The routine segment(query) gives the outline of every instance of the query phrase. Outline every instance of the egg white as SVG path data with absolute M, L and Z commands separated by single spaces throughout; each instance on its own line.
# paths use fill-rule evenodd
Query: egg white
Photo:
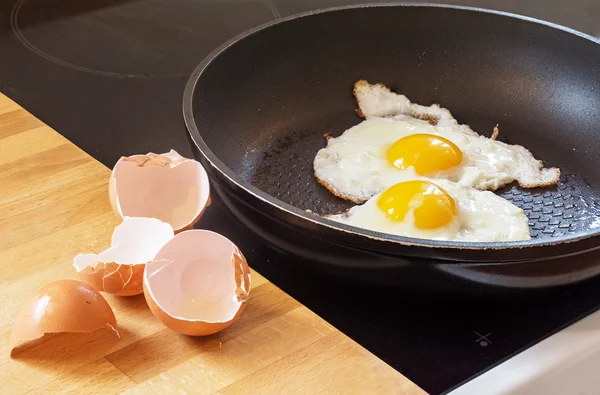
M 358 203 L 363 202 L 390 186 L 401 181 L 425 178 L 415 173 L 414 168 L 410 167 L 405 170 L 397 169 L 388 162 L 386 155 L 391 145 L 401 138 L 414 134 L 423 133 L 444 137 L 457 145 L 464 155 L 461 165 L 436 174 L 428 174 L 427 177 L 434 179 L 440 178 L 457 182 L 461 185 L 483 190 L 495 190 L 526 174 L 529 179 L 537 180 L 541 184 L 548 183 L 547 179 L 555 176 L 554 169 L 540 169 L 540 164 L 526 148 L 511 145 L 479 135 L 464 125 L 459 125 L 455 122 L 445 122 L 434 126 L 425 121 L 402 115 L 398 115 L 390 118 L 371 117 L 344 132 L 341 136 L 329 139 L 326 147 L 318 151 L 313 164 L 315 175 L 319 181 L 339 196 Z
M 457 215 L 451 222 L 444 226 L 436 229 L 419 229 L 414 224 L 414 218 L 413 209 L 409 210 L 403 221 L 397 222 L 388 218 L 384 212 L 379 209 L 376 202 L 381 194 L 376 194 L 363 204 L 352 207 L 349 211 L 343 214 L 331 215 L 327 217 L 332 220 L 361 228 L 379 232 L 415 238 L 451 241 L 486 242 L 517 241 L 530 239 L 528 220 L 523 210 L 504 199 L 488 191 L 481 191 L 445 180 L 430 180 L 444 189 L 454 198 L 457 206 Z

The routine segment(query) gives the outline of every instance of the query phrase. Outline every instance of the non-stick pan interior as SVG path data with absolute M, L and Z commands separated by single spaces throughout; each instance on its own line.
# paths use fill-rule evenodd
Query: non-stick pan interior
M 526 190 L 511 185 L 497 192 L 524 209 L 528 215 L 533 236 L 539 238 L 590 232 L 600 225 L 600 175 L 597 164 L 600 157 L 600 45 L 590 39 L 547 25 L 494 13 L 452 8 L 423 6 L 385 6 L 347 9 L 315 14 L 273 25 L 257 32 L 232 45 L 213 60 L 203 72 L 194 92 L 193 106 L 196 125 L 209 149 L 230 169 L 262 191 L 294 206 L 321 214 L 338 212 L 348 208 L 349 204 L 333 196 L 314 180 L 312 164 L 316 152 L 325 145 L 324 133 L 337 135 L 360 121 L 354 110 L 356 106 L 352 93 L 353 83 L 359 79 L 383 83 L 415 102 L 426 105 L 437 103 L 449 109 L 459 122 L 468 124 L 480 134 L 491 136 L 493 125 L 500 124 L 500 140 L 525 146 L 548 165 L 561 167 L 562 179 L 557 187 Z

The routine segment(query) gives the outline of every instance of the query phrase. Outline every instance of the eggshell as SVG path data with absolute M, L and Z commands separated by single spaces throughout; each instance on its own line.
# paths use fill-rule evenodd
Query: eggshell
M 174 235 L 174 231 L 169 224 L 154 218 L 125 217 L 122 223 L 115 228 L 112 237 L 112 246 L 99 254 L 80 254 L 75 257 L 73 265 L 81 280 L 97 290 L 122 296 L 138 295 L 144 291 L 142 281 L 145 264 L 152 260 L 156 254 Z
M 128 216 L 135 217 L 151 217 L 159 219 L 170 224 L 177 233 L 193 227 L 202 215 L 206 207 L 210 206 L 210 192 L 209 181 L 206 171 L 199 162 L 182 157 L 176 151 L 172 150 L 164 154 L 149 153 L 145 155 L 135 155 L 127 157 L 121 157 L 113 169 L 109 183 L 109 197 L 114 211 L 121 218 Z
M 111 328 L 119 338 L 118 326 L 113 311 L 101 294 L 87 284 L 73 280 L 60 280 L 48 284 L 42 288 L 28 301 L 23 305 L 16 318 L 12 328 L 9 343 L 11 351 L 31 341 L 42 338 L 45 334 L 67 332 L 91 332 L 105 328 Z
M 153 314 L 168 327 L 180 333 L 197 336 L 209 335 L 225 329 L 237 319 L 244 309 L 250 293 L 251 284 L 250 271 L 245 258 L 239 249 L 230 240 L 219 234 L 205 230 L 190 230 L 178 234 L 160 250 L 154 260 L 147 265 L 144 274 L 144 295 Z

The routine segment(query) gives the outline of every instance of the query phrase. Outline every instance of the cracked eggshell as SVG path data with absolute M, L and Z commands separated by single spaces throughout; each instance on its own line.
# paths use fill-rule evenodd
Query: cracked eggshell
M 210 206 L 210 189 L 208 176 L 205 170 L 199 162 L 182 157 L 176 151 L 172 150 L 164 154 L 149 153 L 145 155 L 136 155 L 120 158 L 113 169 L 109 183 L 109 197 L 114 211 L 121 218 L 128 216 L 133 217 L 148 217 L 157 218 L 170 224 L 177 233 L 186 229 L 192 228 L 202 215 L 206 207 Z
M 210 335 L 225 329 L 237 319 L 244 309 L 250 293 L 251 284 L 250 271 L 245 258 L 236 245 L 220 234 L 205 230 L 190 230 L 178 234 L 160 250 L 154 260 L 147 265 L 144 274 L 144 295 L 153 314 L 166 326 L 182 334 L 197 336 Z
M 23 305 L 16 318 L 12 328 L 9 343 L 11 351 L 30 342 L 41 338 L 46 334 L 68 332 L 91 332 L 106 328 L 112 329 L 119 338 L 118 326 L 113 311 L 101 294 L 87 284 L 73 280 L 60 280 L 48 284 L 42 288 L 29 300 Z
M 153 259 L 156 254 L 174 235 L 174 231 L 169 224 L 153 218 L 125 217 L 122 223 L 116 227 L 113 233 L 111 247 L 99 254 L 80 254 L 75 257 L 73 265 L 79 276 L 80 280 L 92 286 L 97 290 L 121 296 L 130 296 L 139 294 L 143 292 L 143 286 L 142 282 L 145 265 Z

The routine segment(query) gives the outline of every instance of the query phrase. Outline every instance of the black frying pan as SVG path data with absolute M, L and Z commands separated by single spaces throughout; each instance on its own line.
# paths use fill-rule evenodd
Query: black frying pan
M 450 278 L 460 283 L 524 288 L 568 284 L 596 274 L 600 269 L 600 209 L 600 141 L 600 46 L 598 40 L 560 26 L 504 13 L 460 7 L 401 4 L 345 7 L 309 13 L 269 23 L 230 40 L 207 57 L 192 74 L 184 94 L 184 116 L 197 155 L 210 173 L 216 191 L 238 218 L 282 250 L 344 273 L 394 284 L 446 285 Z M 348 209 L 349 204 L 333 196 L 313 178 L 312 162 L 317 151 L 325 145 L 324 132 L 338 135 L 361 120 L 354 112 L 353 83 L 360 79 L 383 83 L 421 105 L 436 103 L 449 109 L 459 122 L 467 124 L 480 133 L 489 135 L 494 125 L 499 122 L 503 141 L 525 146 L 548 165 L 562 168 L 561 182 L 557 187 L 525 190 L 512 185 L 497 192 L 525 210 L 530 220 L 532 241 L 493 243 L 448 242 L 399 237 L 346 226 L 307 212 L 326 214 Z

